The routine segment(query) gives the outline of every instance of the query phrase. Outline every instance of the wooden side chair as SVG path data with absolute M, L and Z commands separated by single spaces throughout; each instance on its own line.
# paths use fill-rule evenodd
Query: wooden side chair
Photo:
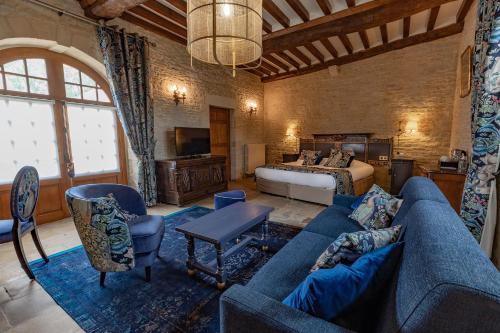
M 39 193 L 39 178 L 37 170 L 33 167 L 29 166 L 25 166 L 19 170 L 15 177 L 11 190 L 10 205 L 12 219 L 6 220 L 0 220 L 0 244 L 9 242 L 13 242 L 18 259 L 22 267 L 31 280 L 35 277 L 28 264 L 24 251 L 22 243 L 22 237 L 28 233 L 31 233 L 35 246 L 46 264 L 49 260 L 42 247 L 38 234 L 36 221 L 33 215 L 36 207 Z

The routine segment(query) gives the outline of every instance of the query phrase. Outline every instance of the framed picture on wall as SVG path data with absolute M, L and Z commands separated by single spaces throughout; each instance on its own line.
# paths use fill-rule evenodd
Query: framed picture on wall
M 461 75 L 460 88 L 460 97 L 465 97 L 469 95 L 471 90 L 471 86 L 472 64 L 472 50 L 469 45 L 462 54 L 460 60 Z

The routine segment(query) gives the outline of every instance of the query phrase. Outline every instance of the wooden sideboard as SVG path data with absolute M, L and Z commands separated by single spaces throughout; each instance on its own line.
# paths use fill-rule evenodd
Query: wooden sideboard
M 214 193 L 227 190 L 226 156 L 213 156 L 211 157 L 174 159 L 160 160 L 156 161 L 156 169 L 158 198 L 159 202 L 173 204 L 181 206 L 187 203 L 207 197 Z
M 457 213 L 460 213 L 460 210 L 465 180 L 466 177 L 466 173 L 459 172 L 451 170 L 437 169 L 431 169 L 421 166 L 420 169 L 421 175 L 429 178 L 433 180 L 443 193 Z

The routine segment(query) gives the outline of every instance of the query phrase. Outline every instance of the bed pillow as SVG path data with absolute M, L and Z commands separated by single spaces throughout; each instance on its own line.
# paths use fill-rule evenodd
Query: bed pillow
M 350 266 L 341 264 L 331 269 L 320 270 L 312 273 L 288 296 L 281 303 L 331 322 L 352 306 L 361 301 L 367 301 L 379 300 L 383 291 L 391 278 L 398 261 L 392 259 L 400 251 L 403 243 L 396 243 L 378 249 L 362 256 Z M 375 312 L 377 308 L 364 308 L 366 313 Z M 365 318 L 361 316 L 356 320 L 363 322 Z M 364 295 L 368 295 L 369 299 L 363 300 Z M 383 274 L 383 279 L 378 278 Z
M 299 155 L 299 160 L 303 160 L 303 165 L 309 166 L 310 165 L 315 165 L 317 162 L 321 161 L 321 151 L 302 150 L 300 157 Z
M 315 271 L 319 269 L 325 269 L 332 268 L 339 263 L 351 263 L 361 256 L 366 253 L 395 242 L 400 239 L 401 231 L 401 224 L 388 228 L 377 230 L 359 231 L 351 233 L 343 233 L 332 243 L 328 247 L 318 258 L 315 264 L 311 269 L 311 271 Z
M 329 167 L 338 168 L 344 168 L 348 167 L 354 158 L 354 152 L 352 151 L 343 151 L 333 148 L 332 147 L 329 159 L 325 164 L 325 166 Z
M 365 195 L 362 202 L 348 217 L 358 222 L 366 230 L 385 228 L 389 226 L 391 222 L 391 218 L 395 216 L 401 206 L 403 200 L 395 197 L 389 194 L 377 185 L 375 183 Z

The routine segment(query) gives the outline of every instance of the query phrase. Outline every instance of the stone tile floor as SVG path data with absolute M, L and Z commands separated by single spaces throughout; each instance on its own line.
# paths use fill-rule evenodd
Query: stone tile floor
M 54 301 L 36 281 L 30 281 L 21 268 L 17 259 L 12 243 L 0 244 L 0 332 L 9 332 L 64 333 L 83 332 L 77 323 L 61 308 Z M 301 227 L 305 225 L 325 207 L 317 205 L 259 193 L 255 189 L 255 184 L 250 180 L 230 184 L 230 188 L 243 188 L 247 193 L 247 201 L 272 206 L 275 210 L 270 217 L 271 221 L 285 223 Z M 81 243 L 71 218 L 67 218 L 56 222 L 39 225 L 39 234 L 45 250 L 50 255 L 80 245 Z M 147 210 L 151 214 L 167 215 L 185 208 L 170 205 L 160 204 Z M 38 254 L 30 237 L 26 235 L 24 245 L 28 260 L 38 259 Z M 213 198 L 207 198 L 193 204 L 213 208 Z

